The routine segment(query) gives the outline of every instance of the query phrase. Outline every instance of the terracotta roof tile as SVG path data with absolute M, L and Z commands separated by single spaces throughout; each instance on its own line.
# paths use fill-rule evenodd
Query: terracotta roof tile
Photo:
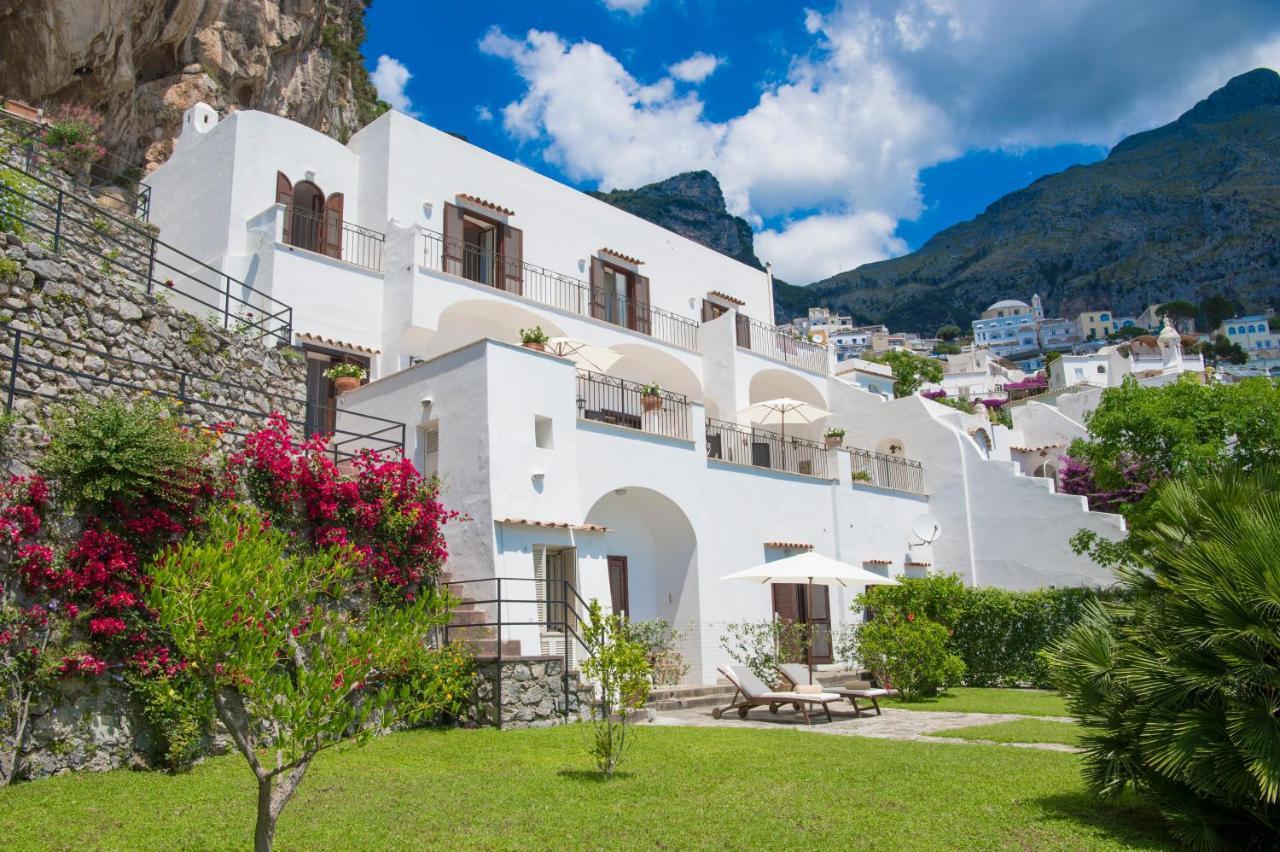
M 380 355 L 380 350 L 360 345 L 305 332 L 296 332 L 295 336 L 299 341 L 324 345 L 372 355 Z
M 515 215 L 515 211 L 490 201 L 469 194 L 459 193 L 456 198 L 470 203 L 479 206 L 487 208 L 504 215 L 509 216 Z
M 768 541 L 763 544 L 766 548 L 803 550 L 813 550 L 814 546 L 811 544 L 794 542 L 774 541 Z
M 566 522 L 543 521 L 517 518 L 503 518 L 497 520 L 497 523 L 514 525 L 553 528 L 595 532 L 609 532 L 608 528 L 600 525 L 590 524 L 573 524 Z
M 598 250 L 602 253 L 604 253 L 616 258 L 633 264 L 638 266 L 643 264 L 643 261 L 610 248 L 605 247 Z
M 890 565 L 892 564 L 892 560 L 888 559 L 864 559 L 862 564 Z
M 724 301 L 742 306 L 746 305 L 744 301 L 721 291 L 713 290 L 708 292 L 708 295 L 716 297 Z

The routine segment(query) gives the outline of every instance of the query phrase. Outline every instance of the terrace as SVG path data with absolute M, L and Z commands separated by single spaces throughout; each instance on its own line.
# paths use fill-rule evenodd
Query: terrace
M 793 366 L 819 373 L 829 373 L 829 356 L 827 347 L 797 336 L 793 333 L 759 321 L 739 312 L 736 321 L 736 339 L 738 347 Z

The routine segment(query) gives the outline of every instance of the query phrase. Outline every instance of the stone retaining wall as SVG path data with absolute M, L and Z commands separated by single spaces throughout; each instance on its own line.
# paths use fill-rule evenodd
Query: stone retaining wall
M 562 676 L 565 661 L 560 657 L 530 656 L 504 660 L 501 665 L 501 728 L 545 727 L 564 723 L 565 692 Z M 496 724 L 499 664 L 494 660 L 478 661 L 475 679 L 475 702 L 470 721 L 491 725 Z M 591 688 L 581 682 L 577 673 L 570 671 L 569 721 L 584 719 L 589 712 L 592 695 Z
M 47 366 L 19 365 L 15 390 L 16 429 L 6 444 L 9 468 L 20 472 L 30 460 L 30 447 L 41 438 L 40 423 L 53 403 L 82 396 L 121 393 L 129 397 L 144 391 L 181 398 L 193 424 L 232 421 L 239 432 L 261 426 L 267 413 L 278 411 L 296 423 L 305 418 L 305 363 L 293 350 L 269 349 L 256 340 L 201 320 L 166 303 L 164 299 L 102 275 L 97 269 L 48 252 L 44 247 L 4 233 L 3 257 L 17 263 L 17 273 L 0 276 L 0 391 L 7 392 L 15 329 L 48 339 L 36 340 L 23 334 L 21 356 Z M 114 388 L 106 382 L 127 383 L 129 388 Z M 60 370 L 70 370 L 85 374 L 77 377 Z

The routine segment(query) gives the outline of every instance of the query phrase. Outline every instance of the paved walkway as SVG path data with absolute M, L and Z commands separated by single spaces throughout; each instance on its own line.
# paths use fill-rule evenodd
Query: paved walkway
M 782 708 L 773 716 L 766 707 L 753 708 L 745 719 L 740 719 L 735 711 L 718 720 L 712 718 L 710 706 L 652 713 L 651 724 L 680 726 L 772 729 L 789 728 L 816 733 L 938 743 L 1001 745 L 1014 747 L 1066 752 L 1079 752 L 1077 747 L 1054 743 L 995 743 L 991 741 L 933 736 L 928 734 L 960 728 L 1029 718 L 1068 722 L 1075 721 L 1068 717 L 1029 716 L 1020 714 L 994 714 L 904 710 L 884 707 L 882 715 L 865 714 L 858 718 L 847 704 L 832 704 L 833 721 L 828 722 L 823 714 L 811 715 L 814 723 L 806 725 L 802 716 L 789 707 Z

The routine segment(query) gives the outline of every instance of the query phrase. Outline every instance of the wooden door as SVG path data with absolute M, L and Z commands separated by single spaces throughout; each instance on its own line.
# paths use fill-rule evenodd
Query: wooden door
M 607 555 L 608 575 L 613 614 L 629 617 L 628 566 L 627 556 Z
M 812 644 L 812 663 L 817 664 L 828 664 L 833 662 L 833 656 L 829 594 L 829 588 L 825 585 L 814 585 L 811 589 L 811 600 L 806 599 L 807 620 Z M 806 594 L 810 587 L 804 586 Z
M 817 664 L 833 663 L 829 590 L 825 585 L 791 584 L 774 584 L 772 588 L 774 615 L 781 622 L 806 624 L 813 646 L 812 663 Z M 781 649 L 784 662 L 808 662 L 808 655 L 803 647 Z

